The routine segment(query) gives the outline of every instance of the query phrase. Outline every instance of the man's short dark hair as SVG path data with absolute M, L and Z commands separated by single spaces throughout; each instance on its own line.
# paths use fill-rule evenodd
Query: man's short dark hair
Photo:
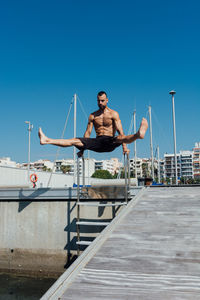
M 99 96 L 103 96 L 101 95 L 105 94 L 107 98 L 107 95 L 105 91 L 101 91 L 96 95 Z

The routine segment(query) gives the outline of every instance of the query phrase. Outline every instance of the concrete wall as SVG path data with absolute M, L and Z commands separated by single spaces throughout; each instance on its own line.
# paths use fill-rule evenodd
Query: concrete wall
M 10 167 L 0 166 L 0 187 L 5 186 L 32 186 L 32 184 L 28 178 L 27 170 L 26 169 L 14 168 Z M 73 186 L 73 176 L 57 173 L 53 173 L 52 176 L 49 187 L 68 187 Z M 37 187 L 47 187 L 48 182 L 51 175 L 51 173 L 49 172 L 36 171 L 30 170 L 30 174 L 34 173 L 37 174 L 38 178 Z
M 19 272 L 25 274 L 29 274 L 57 276 L 62 273 L 65 269 L 74 259 L 76 252 L 76 221 L 77 207 L 75 201 L 44 201 L 40 200 L 32 202 L 23 200 L 21 201 L 6 201 L 0 200 L 0 207 L 0 271 L 13 272 Z M 100 220 L 109 221 L 114 215 L 113 208 L 108 207 L 104 208 L 90 207 L 81 209 L 81 218 L 88 220 Z M 103 228 L 98 226 L 90 228 L 83 226 L 81 236 L 87 239 L 91 239 L 97 235 Z
M 27 186 L 32 187 L 32 183 L 28 179 L 27 169 L 22 169 L 4 166 L 0 166 L 0 187 L 15 186 Z M 58 188 L 67 187 L 72 187 L 73 185 L 74 179 L 73 175 L 69 175 L 60 173 L 52 173 L 52 177 L 50 172 L 36 171 L 30 170 L 30 174 L 34 173 L 38 175 L 37 188 L 44 187 L 54 187 Z M 85 185 L 100 185 L 104 184 L 113 185 L 124 184 L 125 180 L 123 179 L 117 180 L 119 179 L 106 179 L 88 178 L 86 175 L 85 180 Z M 131 185 L 136 185 L 136 180 L 131 178 Z M 82 184 L 82 175 L 80 178 L 80 184 Z M 51 176 L 50 184 L 48 185 L 49 180 Z

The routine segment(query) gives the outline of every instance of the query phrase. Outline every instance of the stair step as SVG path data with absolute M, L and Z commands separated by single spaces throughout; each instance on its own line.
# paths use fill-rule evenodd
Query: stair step
M 106 226 L 111 223 L 109 222 L 91 222 L 83 221 L 79 221 L 75 223 L 78 225 L 85 225 L 100 226 Z
M 91 241 L 79 241 L 75 243 L 78 245 L 86 245 L 86 246 L 91 244 L 93 242 Z
M 127 205 L 127 202 L 112 203 L 108 203 L 102 204 L 104 203 L 87 202 L 77 202 L 77 205 L 82 206 L 88 206 L 103 207 L 109 207 L 120 206 Z

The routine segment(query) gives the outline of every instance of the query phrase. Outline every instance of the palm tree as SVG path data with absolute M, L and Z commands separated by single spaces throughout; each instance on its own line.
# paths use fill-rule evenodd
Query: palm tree
M 68 173 L 69 174 L 71 170 L 71 166 L 69 165 L 61 165 L 60 170 L 61 168 L 61 170 L 64 174 Z

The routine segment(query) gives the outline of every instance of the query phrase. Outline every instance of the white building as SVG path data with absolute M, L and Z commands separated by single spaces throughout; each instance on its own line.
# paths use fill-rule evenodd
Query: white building
M 70 169 L 68 173 L 67 171 L 68 174 L 73 175 L 74 173 L 74 160 L 72 159 L 59 159 L 61 160 L 56 160 L 55 163 L 55 168 L 54 166 L 55 172 L 62 172 L 61 167 L 62 166 L 67 166 L 71 167 L 68 169 Z
M 136 158 L 136 163 L 134 158 L 133 157 L 131 160 L 130 158 L 130 170 L 131 174 L 133 171 L 133 174 L 135 174 L 135 170 L 136 168 L 137 176 L 138 177 L 143 177 L 143 170 L 142 166 L 143 162 L 143 159 L 139 158 Z
M 10 157 L 2 157 L 4 158 L 0 158 L 0 166 L 4 166 L 13 167 L 17 168 L 15 167 L 20 167 L 20 164 L 15 162 L 16 161 L 12 161 Z
M 181 177 L 186 178 L 193 178 L 193 152 L 191 151 L 180 151 L 177 155 L 177 175 L 179 179 Z M 164 157 L 165 162 L 164 166 L 165 178 L 175 178 L 175 163 L 174 154 L 165 154 Z
M 116 158 L 111 158 L 112 163 L 113 161 L 114 174 L 119 172 L 120 168 L 124 167 L 123 166 L 123 163 L 118 160 L 120 159 Z
M 174 178 L 176 177 L 175 172 L 175 163 L 174 154 L 164 154 L 164 158 L 165 164 L 164 163 L 165 172 L 165 176 L 163 177 L 168 178 Z M 177 154 L 177 174 L 179 178 L 180 176 L 180 154 Z
M 134 173 L 132 174 L 135 174 L 135 167 L 137 171 L 137 175 L 138 179 L 140 177 L 142 178 L 147 177 L 151 177 L 152 175 L 152 162 L 150 158 L 136 158 L 136 164 L 134 158 L 130 159 L 130 171 Z M 157 159 L 154 159 L 154 169 L 155 177 L 159 176 L 158 175 L 158 163 Z M 164 176 L 163 171 L 164 173 L 163 168 L 164 161 L 162 160 L 160 160 L 160 178 L 162 178 Z
M 194 178 L 196 178 L 200 177 L 200 143 L 195 143 L 195 147 L 193 149 L 193 170 Z
M 30 163 L 30 169 L 35 170 L 39 170 L 43 171 L 45 168 L 50 171 L 53 169 L 54 163 L 48 160 L 43 159 L 45 160 L 40 159 L 40 160 L 33 162 Z M 28 164 L 27 163 L 23 163 L 22 165 L 21 163 L 21 166 L 27 168 Z
M 192 178 L 194 177 L 193 168 L 193 151 L 180 151 L 180 165 L 181 165 L 180 169 L 180 173 L 181 177 L 186 178 Z
M 72 159 L 63 159 L 59 160 L 56 160 L 55 165 L 55 171 L 58 172 L 62 172 L 61 167 L 62 166 L 69 166 L 70 168 L 69 172 L 66 172 L 70 175 L 74 175 L 74 160 Z M 92 175 L 95 171 L 95 160 L 91 158 L 85 158 L 85 177 L 91 177 Z M 82 167 L 83 169 L 82 163 L 82 159 L 80 159 L 80 175 L 82 175 Z M 76 161 L 75 163 L 75 175 L 76 173 Z
M 115 164 L 113 160 L 101 160 L 99 161 L 95 161 L 95 171 L 98 170 L 105 170 L 109 171 L 113 176 L 115 173 Z

